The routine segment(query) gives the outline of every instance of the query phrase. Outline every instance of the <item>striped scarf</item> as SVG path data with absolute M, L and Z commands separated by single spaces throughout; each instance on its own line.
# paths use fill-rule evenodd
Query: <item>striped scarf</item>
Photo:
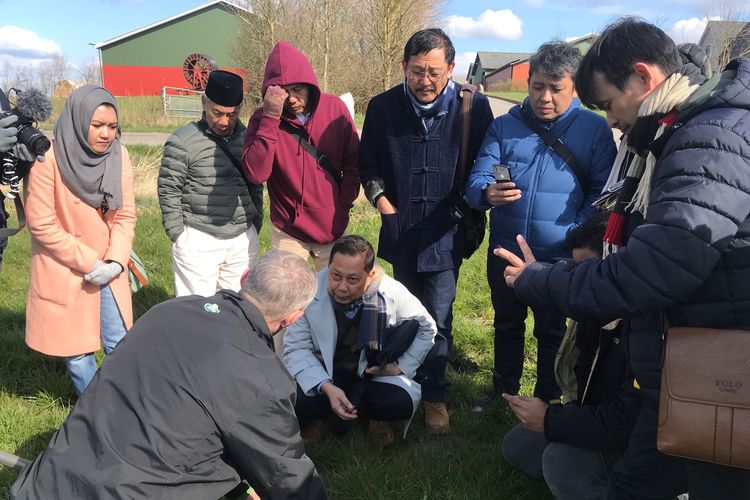
M 386 303 L 384 298 L 378 289 L 385 274 L 383 269 L 379 264 L 374 264 L 373 270 L 375 271 L 363 295 L 359 299 L 348 304 L 337 303 L 331 296 L 331 302 L 335 311 L 343 313 L 348 319 L 352 319 L 361 313 L 358 335 L 357 346 L 362 349 L 367 348 L 380 351 L 384 346 L 384 335 L 387 324 Z
M 624 136 L 610 174 L 603 192 L 612 191 L 615 184 L 621 182 L 614 206 L 608 222 L 604 238 L 604 256 L 615 252 L 623 243 L 623 232 L 626 213 L 639 213 L 646 216 L 650 199 L 652 180 L 657 159 L 647 146 L 662 135 L 674 122 L 679 108 L 700 85 L 691 82 L 691 77 L 680 72 L 671 75 L 642 102 L 638 112 L 638 122 L 633 128 L 631 136 L 638 132 L 647 139 L 638 148 L 632 147 L 633 137 Z

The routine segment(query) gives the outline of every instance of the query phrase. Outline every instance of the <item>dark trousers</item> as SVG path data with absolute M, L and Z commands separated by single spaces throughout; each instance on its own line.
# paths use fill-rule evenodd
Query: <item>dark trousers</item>
M 601 499 L 606 491 L 609 473 L 622 453 L 612 450 L 600 450 L 580 448 L 566 444 L 547 441 L 543 432 L 532 431 L 519 424 L 505 435 L 502 442 L 502 452 L 506 461 L 522 470 L 529 475 L 536 478 L 543 476 L 555 498 L 559 500 L 572 500 Z
M 611 473 L 607 499 L 611 500 L 638 499 L 660 500 L 672 499 L 680 493 L 688 492 L 690 500 L 750 500 L 750 470 L 718 465 L 714 464 L 664 455 L 656 450 L 656 441 L 658 417 L 658 403 L 650 398 L 644 399 L 640 414 L 637 419 L 626 451 Z
M 4 203 L 5 197 L 0 191 L 0 228 L 7 228 L 7 219 L 9 215 L 4 208 Z M 7 236 L 0 236 L 0 270 L 2 267 L 3 253 L 8 243 L 8 239 Z
M 487 267 L 487 275 L 494 311 L 494 363 L 493 382 L 496 390 L 516 395 L 520 389 L 520 381 L 523 367 L 524 351 L 525 323 L 529 308 L 517 298 L 514 290 L 506 285 L 503 275 L 507 261 L 494 255 L 489 248 Z M 533 395 L 545 401 L 558 399 L 561 393 L 554 376 L 554 366 L 555 358 L 566 328 L 565 317 L 553 307 L 547 308 L 532 308 L 534 315 L 534 328 L 533 333 L 538 342 L 537 361 L 537 376 Z
M 359 420 L 365 416 L 371 420 L 392 421 L 408 420 L 413 412 L 413 404 L 411 398 L 406 390 L 396 385 L 364 379 L 354 376 L 335 376 L 333 383 L 344 391 L 350 401 L 357 407 Z M 322 419 L 329 424 L 334 434 L 344 434 L 349 430 L 355 421 L 342 420 L 335 415 L 331 409 L 329 400 L 326 395 L 306 396 L 297 385 L 297 398 L 295 409 L 301 428 L 309 421 Z
M 405 268 L 394 264 L 393 269 L 395 279 L 403 284 L 414 296 L 418 298 L 436 322 L 438 334 L 435 339 L 435 344 L 425 360 L 418 370 L 415 379 L 421 385 L 422 393 L 422 400 L 430 402 L 444 402 L 446 397 L 447 389 L 450 384 L 445 374 L 449 356 L 453 341 L 452 330 L 452 308 L 456 295 L 456 286 L 459 272 L 459 268 L 442 271 L 432 272 L 418 272 L 412 268 Z

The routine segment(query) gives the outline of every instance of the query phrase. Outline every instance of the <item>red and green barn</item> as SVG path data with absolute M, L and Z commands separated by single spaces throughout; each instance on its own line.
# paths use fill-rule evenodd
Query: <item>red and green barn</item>
M 103 85 L 117 96 L 160 95 L 164 86 L 202 90 L 208 73 L 213 69 L 224 69 L 243 74 L 242 70 L 238 69 L 232 55 L 233 49 L 242 21 L 238 14 L 239 7 L 227 1 L 216 0 L 139 29 L 97 44 L 95 48 L 99 49 Z

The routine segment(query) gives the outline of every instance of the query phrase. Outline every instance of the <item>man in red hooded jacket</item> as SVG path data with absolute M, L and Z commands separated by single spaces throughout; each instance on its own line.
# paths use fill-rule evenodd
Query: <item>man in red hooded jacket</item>
M 306 258 L 313 256 L 317 270 L 327 267 L 331 246 L 346 230 L 350 210 L 359 192 L 359 178 L 355 162 L 359 143 L 358 135 L 351 116 L 346 106 L 337 96 L 321 92 L 311 64 L 303 53 L 287 42 L 281 40 L 271 51 L 266 64 L 262 89 L 263 105 L 254 112 L 248 124 L 242 160 L 248 179 L 253 183 L 268 182 L 272 239 L 272 248 L 292 252 Z

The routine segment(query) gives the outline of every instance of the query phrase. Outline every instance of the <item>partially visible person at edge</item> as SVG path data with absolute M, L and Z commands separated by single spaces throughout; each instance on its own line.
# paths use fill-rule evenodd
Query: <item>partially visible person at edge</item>
M 271 248 L 290 251 L 306 259 L 312 256 L 317 270 L 326 268 L 332 243 L 343 234 L 349 222 L 349 212 L 359 193 L 359 179 L 355 165 L 359 138 L 351 116 L 346 106 L 339 97 L 321 92 L 313 68 L 304 54 L 287 42 L 280 40 L 272 50 L 266 63 L 262 87 L 263 103 L 250 118 L 244 144 L 242 161 L 250 181 L 259 184 L 267 181 L 270 202 Z M 319 161 L 300 145 L 300 139 L 314 146 L 325 159 Z M 330 172 L 323 165 L 326 160 L 334 171 Z M 293 137 L 290 132 L 296 133 L 301 139 Z
M 382 215 L 377 256 L 392 263 L 394 277 L 422 302 L 436 322 L 438 331 L 433 351 L 417 373 L 416 379 L 421 385 L 426 430 L 431 433 L 443 433 L 449 428 L 449 417 L 445 402 L 449 383 L 445 372 L 452 344 L 452 310 L 464 247 L 463 224 L 451 216 L 451 210 L 459 201 L 463 180 L 456 175 L 461 141 L 461 107 L 460 86 L 452 80 L 455 52 L 451 39 L 441 29 L 426 29 L 413 34 L 405 45 L 402 66 L 404 73 L 403 82 L 373 98 L 369 103 L 363 127 L 358 166 L 366 196 Z M 493 117 L 487 98 L 476 91 L 473 96 L 468 149 L 467 171 L 476 155 L 485 132 Z
M 315 275 L 306 262 L 288 252 L 269 252 L 261 257 L 238 293 L 225 289 L 210 297 L 191 296 L 172 299 L 157 305 L 141 317 L 117 349 L 105 359 L 100 370 L 47 447 L 19 476 L 10 490 L 11 499 L 145 499 L 168 498 L 186 500 L 217 499 L 231 491 L 231 499 L 248 487 L 239 483 L 244 479 L 262 500 L 327 499 L 313 462 L 305 455 L 294 410 L 295 384 L 273 350 L 272 335 L 299 318 L 313 297 L 316 284 Z
M 566 233 L 596 213 L 591 204 L 601 193 L 616 153 L 614 141 L 605 119 L 582 107 L 576 95 L 575 74 L 581 59 L 579 49 L 565 42 L 553 41 L 541 45 L 529 62 L 528 96 L 521 105 L 514 106 L 508 113 L 496 119 L 488 131 L 467 182 L 466 191 L 469 202 L 478 209 L 490 209 L 490 239 L 487 260 L 487 275 L 494 311 L 494 349 L 493 388 L 472 411 L 482 412 L 499 400 L 502 393 L 518 394 L 523 368 L 527 307 L 503 281 L 505 262 L 493 256 L 492 250 L 499 246 L 516 250 L 515 235 L 520 233 L 528 236 L 528 243 L 541 258 L 548 260 L 571 257 L 565 241 Z M 533 334 L 538 343 L 534 396 L 548 402 L 558 400 L 561 394 L 554 377 L 554 359 L 566 329 L 565 316 L 554 308 L 532 307 L 534 318 Z M 576 158 L 580 166 L 576 168 L 550 147 L 531 126 L 530 122 L 560 140 Z M 508 166 L 512 182 L 496 182 L 493 165 Z
M 433 345 L 437 327 L 423 305 L 404 286 L 388 276 L 375 260 L 374 250 L 369 242 L 360 236 L 346 235 L 333 245 L 328 268 L 318 273 L 318 286 L 316 295 L 300 321 L 290 328 L 284 339 L 284 360 L 298 387 L 298 395 L 295 407 L 306 443 L 316 442 L 325 419 L 335 434 L 344 434 L 360 416 L 366 418 L 368 430 L 376 443 L 385 446 L 396 441 L 390 422 L 407 421 L 406 428 L 419 404 L 421 387 L 412 379 Z M 409 328 L 408 321 L 416 322 L 414 338 L 396 359 L 382 366 L 368 364 L 368 350 L 387 351 L 389 342 L 400 343 L 394 328 Z
M 127 150 L 120 143 L 119 113 L 116 101 L 109 91 L 96 85 L 84 85 L 71 94 L 54 128 L 54 140 L 44 162 L 36 162 L 25 180 L 25 204 L 28 229 L 31 235 L 30 283 L 26 312 L 26 342 L 29 347 L 44 354 L 63 357 L 77 393 L 82 393 L 96 372 L 94 353 L 103 345 L 105 353 L 111 352 L 132 324 L 131 291 L 126 270 L 130 255 L 136 222 L 132 169 Z
M 607 484 L 609 472 L 625 450 L 642 401 L 633 386 L 633 379 L 626 367 L 621 320 L 616 320 L 606 325 L 593 321 L 571 321 L 555 361 L 555 375 L 562 392 L 562 404 L 548 405 L 539 398 L 505 394 L 504 397 L 520 422 L 503 437 L 502 450 L 505 460 L 535 478 L 543 477 L 555 498 L 564 499 L 601 498 Z M 602 244 L 608 213 L 597 213 L 594 217 L 569 231 L 566 238 L 574 260 L 583 260 L 587 258 L 602 258 Z
M 250 184 L 245 181 L 240 163 L 245 127 L 239 120 L 243 98 L 243 79 L 232 72 L 218 70 L 210 73 L 202 100 L 203 117 L 178 129 L 166 142 L 157 184 L 163 225 L 172 243 L 172 263 L 176 296 L 192 295 L 212 296 L 219 289 L 239 290 L 241 276 L 248 266 L 252 267 L 258 255 L 258 237 L 263 217 L 263 183 Z
M 17 159 L 18 163 L 17 170 L 19 178 L 22 178 L 36 160 L 34 156 L 24 144 L 17 142 L 17 136 L 18 130 L 15 125 L 19 118 L 14 114 L 9 114 L 0 119 L 0 156 L 4 153 L 12 154 Z M 9 215 L 5 210 L 4 204 L 5 196 L 4 192 L 0 189 L 0 271 L 2 268 L 3 252 L 7 245 L 8 239 L 6 228 Z M 4 92 L 0 88 L 0 115 L 9 112 L 11 109 L 10 105 Z
M 609 123 L 626 134 L 619 156 L 625 155 L 624 149 L 637 153 L 629 165 L 615 164 L 627 176 L 605 236 L 609 253 L 604 260 L 564 261 L 553 264 L 538 263 L 519 235 L 524 260 L 503 249 L 494 252 L 511 262 L 505 277 L 523 302 L 540 307 L 556 306 L 571 318 L 596 318 L 604 322 L 623 317 L 629 361 L 643 402 L 626 451 L 610 473 L 607 495 L 609 499 L 630 498 L 669 499 L 687 490 L 691 499 L 750 499 L 750 470 L 669 456 L 656 451 L 658 406 L 663 348 L 663 318 L 672 326 L 750 329 L 750 181 L 750 59 L 736 59 L 707 82 L 700 69 L 706 64 L 705 54 L 696 47 L 682 53 L 660 28 L 635 18 L 624 18 L 606 28 L 584 57 L 577 76 L 577 88 L 583 102 L 606 111 Z M 621 176 L 613 171 L 613 181 Z

